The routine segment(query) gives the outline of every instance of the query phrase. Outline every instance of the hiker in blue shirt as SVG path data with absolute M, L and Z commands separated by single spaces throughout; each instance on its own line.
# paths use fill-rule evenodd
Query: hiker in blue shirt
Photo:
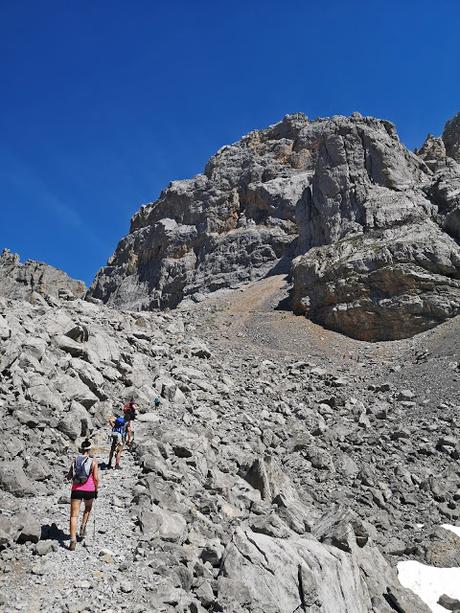
M 111 434 L 111 446 L 107 468 L 112 469 L 112 460 L 115 453 L 115 469 L 121 470 L 120 461 L 126 440 L 127 435 L 128 423 L 124 417 L 117 417 L 113 416 L 109 418 L 109 423 L 112 429 Z

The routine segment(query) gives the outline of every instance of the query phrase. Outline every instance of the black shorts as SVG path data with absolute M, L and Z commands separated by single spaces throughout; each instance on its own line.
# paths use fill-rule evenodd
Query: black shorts
M 94 491 L 82 491 L 75 490 L 71 491 L 71 499 L 82 500 L 90 500 L 95 498 L 96 496 L 96 492 Z

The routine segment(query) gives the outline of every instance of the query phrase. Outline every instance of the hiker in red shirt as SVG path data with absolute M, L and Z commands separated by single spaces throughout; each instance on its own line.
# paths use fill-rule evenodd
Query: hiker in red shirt
M 134 433 L 134 421 L 136 417 L 137 407 L 132 397 L 129 402 L 126 403 L 123 407 L 124 418 L 127 423 L 127 440 L 126 445 L 129 446 L 132 444 Z

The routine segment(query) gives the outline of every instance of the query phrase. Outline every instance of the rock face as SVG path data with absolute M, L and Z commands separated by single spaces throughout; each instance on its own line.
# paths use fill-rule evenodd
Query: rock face
M 99 271 L 90 291 L 93 296 L 115 306 L 139 309 L 174 307 L 187 296 L 199 298 L 204 293 L 252 280 L 291 264 L 294 284 L 293 309 L 318 323 L 360 339 L 373 340 L 396 339 L 415 334 L 458 314 L 460 310 L 459 194 L 460 190 L 460 121 L 458 116 L 447 124 L 441 139 L 430 136 L 416 156 L 400 143 L 392 123 L 354 114 L 350 117 L 335 117 L 310 121 L 302 114 L 291 115 L 265 130 L 252 132 L 233 145 L 222 148 L 208 163 L 204 173 L 189 180 L 172 182 L 156 202 L 144 206 L 132 218 L 130 232 L 119 244 L 107 266 Z
M 353 229 L 327 236 L 321 245 L 296 258 L 293 263 L 294 290 L 293 295 L 293 309 L 326 326 L 362 340 L 390 340 L 411 336 L 460 313 L 460 250 L 456 238 L 455 217 L 459 203 L 454 202 L 458 187 L 458 165 L 446 155 L 446 148 L 440 139 L 429 138 L 416 158 L 401 146 L 394 135 L 374 126 L 363 131 L 362 126 L 346 124 L 346 128 L 325 137 L 320 154 L 319 176 L 313 184 L 311 205 L 319 212 L 319 223 L 323 225 L 325 237 L 331 224 L 330 216 L 337 216 L 339 226 L 351 218 L 357 223 Z M 360 140 L 356 136 L 367 132 L 367 137 Z
M 142 207 L 132 218 L 130 232 L 119 244 L 108 265 L 99 272 L 91 289 L 92 295 L 112 305 L 138 309 L 174 307 L 186 296 L 232 286 L 261 276 L 270 270 L 281 257 L 292 258 L 297 240 L 296 205 L 302 195 L 312 164 L 309 152 L 302 146 L 295 148 L 295 140 L 302 127 L 309 123 L 303 115 L 295 115 L 268 129 L 251 133 L 233 145 L 224 147 L 208 162 L 204 173 L 190 179 L 171 183 L 156 202 Z
M 74 280 L 64 272 L 60 270 L 41 262 L 29 260 L 22 264 L 18 255 L 11 253 L 8 249 L 4 249 L 0 256 L 0 295 L 5 298 L 30 300 L 38 303 L 44 302 L 47 296 L 69 299 L 82 298 L 86 292 L 86 287 L 83 282 Z
M 460 162 L 460 112 L 450 120 L 446 124 L 443 132 L 442 139 L 445 145 L 447 155 L 457 162 Z

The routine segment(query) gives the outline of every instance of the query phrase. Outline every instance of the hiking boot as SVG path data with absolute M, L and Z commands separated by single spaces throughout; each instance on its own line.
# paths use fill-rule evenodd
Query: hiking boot
M 106 467 L 107 471 L 108 470 L 113 468 L 111 464 L 107 464 Z
M 115 468 L 115 469 L 120 470 L 122 469 L 120 465 L 116 465 Z
M 85 523 L 84 525 L 82 524 L 80 528 L 80 538 L 84 538 L 86 536 L 86 532 L 87 526 Z
M 77 540 L 71 540 L 70 544 L 69 545 L 69 550 L 71 551 L 75 551 L 77 542 L 75 541 Z

